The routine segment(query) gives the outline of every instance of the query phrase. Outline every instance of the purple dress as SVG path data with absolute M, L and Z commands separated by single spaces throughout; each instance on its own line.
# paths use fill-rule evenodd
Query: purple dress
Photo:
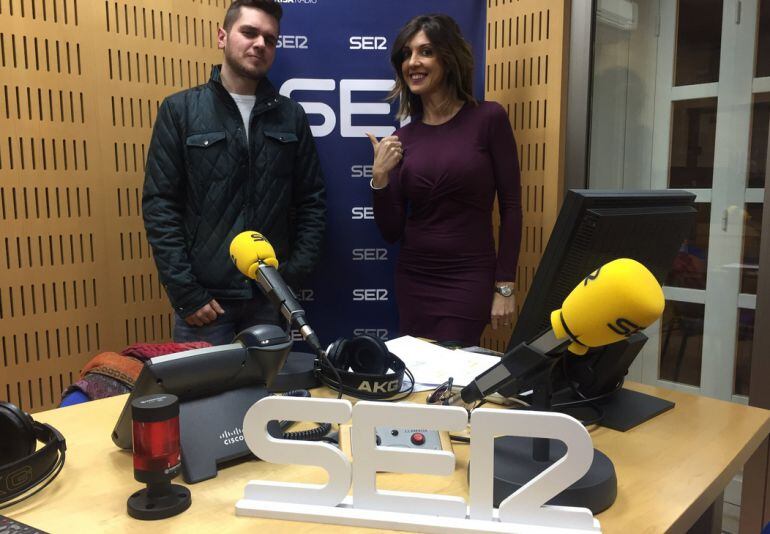
M 390 174 L 388 187 L 373 191 L 374 216 L 381 233 L 388 242 L 401 244 L 396 270 L 395 283 L 401 333 L 443 341 L 456 341 L 466 345 L 478 345 L 483 328 L 489 323 L 495 281 L 513 281 L 519 253 L 522 220 L 520 177 L 515 140 L 506 112 L 498 103 L 484 102 L 476 106 L 467 103 L 449 122 L 436 126 L 427 125 L 417 120 L 395 132 L 404 147 L 404 158 Z M 501 224 L 499 254 L 496 255 L 492 224 L 492 211 L 496 192 L 499 199 Z

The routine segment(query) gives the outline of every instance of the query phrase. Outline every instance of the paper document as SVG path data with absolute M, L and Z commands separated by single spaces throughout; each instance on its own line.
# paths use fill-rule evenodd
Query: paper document
M 406 365 L 414 375 L 415 381 L 415 391 L 425 391 L 443 383 L 451 376 L 455 385 L 462 386 L 469 384 L 480 374 L 501 360 L 498 356 L 494 356 L 449 349 L 409 336 L 404 336 L 386 342 L 388 349 L 404 361 Z

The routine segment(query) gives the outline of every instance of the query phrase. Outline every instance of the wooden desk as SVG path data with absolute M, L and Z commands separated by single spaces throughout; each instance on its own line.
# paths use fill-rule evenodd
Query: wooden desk
M 358 532 L 370 534 L 372 530 L 308 523 L 297 523 L 234 516 L 234 507 L 248 481 L 256 478 L 323 483 L 326 475 L 317 467 L 283 466 L 252 461 L 226 468 L 214 479 L 190 486 L 193 501 L 191 508 L 180 516 L 157 522 L 143 522 L 130 519 L 125 511 L 127 497 L 142 486 L 133 479 L 131 453 L 117 449 L 110 440 L 110 433 L 126 397 L 122 396 L 36 414 L 36 420 L 50 423 L 63 433 L 68 443 L 67 460 L 63 472 L 49 487 L 27 501 L 3 511 L 5 515 L 52 533 L 85 532 L 173 532 L 190 531 L 243 532 L 264 529 L 272 534 L 303 532 L 321 533 Z M 591 432 L 595 446 L 614 460 L 619 484 L 617 502 L 598 517 L 605 533 L 685 532 L 708 508 L 770 431 L 770 411 L 631 383 L 630 388 L 675 401 L 675 408 L 625 433 L 599 428 Z M 377 479 L 380 488 L 467 496 L 466 468 L 469 450 L 467 446 L 454 444 L 458 468 L 452 477 L 386 474 Z

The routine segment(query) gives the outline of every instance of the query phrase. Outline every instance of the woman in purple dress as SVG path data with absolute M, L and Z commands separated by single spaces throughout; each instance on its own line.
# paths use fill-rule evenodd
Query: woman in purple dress
M 520 177 L 515 142 L 506 111 L 495 102 L 477 102 L 472 95 L 473 56 L 455 21 L 447 15 L 415 16 L 399 33 L 390 56 L 397 78 L 391 98 L 400 97 L 399 117 L 412 117 L 411 123 L 379 141 L 370 135 L 374 151 L 372 188 L 375 220 L 385 240 L 401 244 L 395 279 L 401 333 L 467 345 L 478 345 L 484 327 L 491 323 L 493 329 L 509 324 L 515 308 L 513 289 L 521 235 Z M 495 252 L 492 218 L 495 194 L 498 198 L 500 214 L 499 253 Z

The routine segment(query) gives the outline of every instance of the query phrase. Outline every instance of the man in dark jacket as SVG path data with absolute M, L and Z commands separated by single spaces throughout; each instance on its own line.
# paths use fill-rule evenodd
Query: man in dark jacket
M 175 310 L 174 341 L 206 340 L 214 344 L 230 343 L 239 330 L 261 322 L 281 324 L 280 316 L 252 281 L 245 280 L 229 259 L 229 244 L 233 237 L 245 229 L 260 231 L 274 247 L 284 280 L 295 287 L 318 263 L 325 226 L 325 190 L 316 149 L 305 113 L 300 105 L 278 94 L 266 76 L 274 60 L 282 9 L 274 0 L 236 0 L 229 6 L 217 43 L 224 52 L 223 65 L 213 67 L 209 83 L 165 98 L 159 110 L 149 150 L 143 196 L 143 214 L 147 235 L 162 282 Z

